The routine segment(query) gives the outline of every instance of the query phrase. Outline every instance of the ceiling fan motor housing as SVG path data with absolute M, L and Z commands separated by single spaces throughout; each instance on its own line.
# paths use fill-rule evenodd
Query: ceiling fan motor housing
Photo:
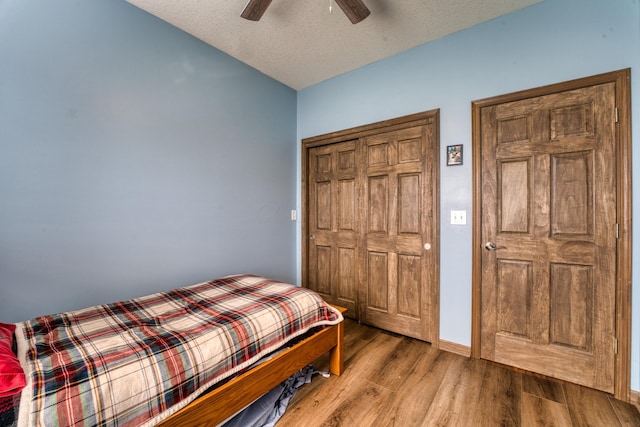
M 362 1 L 363 0 L 335 0 L 345 14 L 353 24 L 359 23 L 360 22 L 370 15 L 370 11 Z M 249 0 L 241 14 L 242 18 L 253 21 L 259 21 L 272 1 L 273 0 Z

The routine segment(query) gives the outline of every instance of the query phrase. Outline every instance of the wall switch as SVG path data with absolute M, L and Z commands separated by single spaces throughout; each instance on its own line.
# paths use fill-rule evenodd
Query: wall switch
M 466 217 L 466 211 L 464 210 L 452 210 L 451 213 L 451 224 L 454 225 L 465 225 L 467 224 Z
M 297 210 L 291 210 L 291 221 L 296 221 L 297 219 Z

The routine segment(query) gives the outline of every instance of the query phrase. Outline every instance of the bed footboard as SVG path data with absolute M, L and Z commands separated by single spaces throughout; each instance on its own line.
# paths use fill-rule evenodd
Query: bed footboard
M 290 348 L 195 400 L 187 406 L 160 423 L 160 427 L 211 426 L 216 426 L 224 421 L 310 363 L 328 351 L 330 355 L 330 372 L 339 376 L 343 371 L 343 359 L 344 321 L 339 324 L 323 328 L 315 334 L 304 339 Z

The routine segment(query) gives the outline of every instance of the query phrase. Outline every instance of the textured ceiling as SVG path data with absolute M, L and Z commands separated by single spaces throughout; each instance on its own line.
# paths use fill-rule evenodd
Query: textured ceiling
M 537 3 L 543 0 L 363 0 L 371 12 L 370 16 L 358 24 L 352 24 L 337 5 L 333 4 L 333 13 L 329 13 L 330 0 L 274 0 L 259 22 L 248 21 L 239 17 L 247 0 L 127 0 L 132 4 L 179 28 L 292 88 L 298 90 L 460 30 Z

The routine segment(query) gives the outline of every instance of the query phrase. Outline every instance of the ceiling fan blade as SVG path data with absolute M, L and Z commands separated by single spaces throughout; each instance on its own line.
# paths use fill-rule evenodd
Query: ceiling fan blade
M 272 0 L 249 0 L 247 4 L 241 14 L 241 17 L 245 19 L 255 21 L 259 21 L 262 16 L 270 4 Z
M 363 20 L 370 15 L 370 11 L 361 0 L 335 0 L 340 7 L 353 24 L 355 24 Z

